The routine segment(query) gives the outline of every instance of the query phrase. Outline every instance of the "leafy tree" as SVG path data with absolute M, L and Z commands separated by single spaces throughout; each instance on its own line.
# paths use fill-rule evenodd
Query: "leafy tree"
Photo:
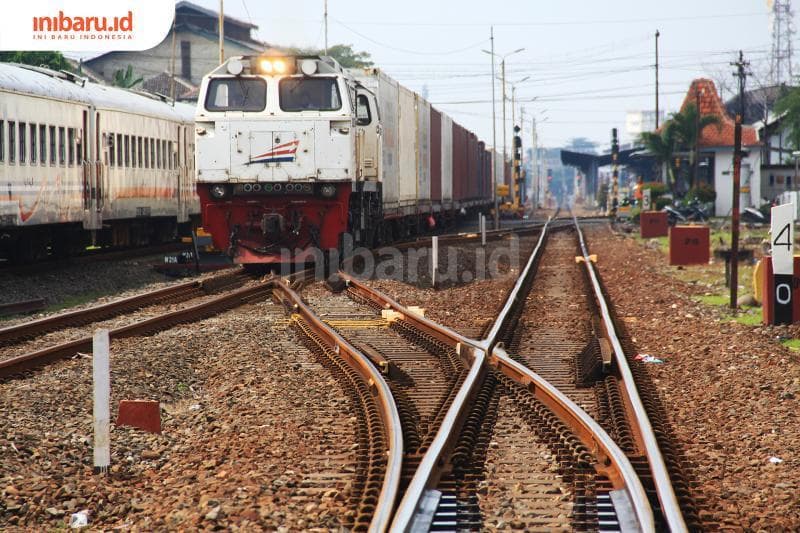
M 60 52 L 44 52 L 22 51 L 7 51 L 5 52 L 0 52 L 0 62 L 8 62 L 24 64 L 36 66 L 43 66 L 55 70 L 71 70 L 71 65 Z
M 796 150 L 800 149 L 800 88 L 793 88 L 776 102 L 775 109 L 776 114 L 780 115 L 785 113 L 784 119 L 789 129 L 789 133 L 788 138 L 792 148 Z
M 358 52 L 354 51 L 352 45 L 338 44 L 328 48 L 327 55 L 334 58 L 343 68 L 365 68 L 374 66 L 370 53 L 364 51 Z M 289 48 L 287 52 L 298 55 L 325 55 L 324 49 L 306 48 Z
M 134 78 L 133 67 L 129 64 L 125 72 L 121 69 L 114 72 L 114 76 L 112 81 L 112 85 L 119 87 L 128 89 L 132 88 L 143 81 L 143 77 Z
M 640 136 L 639 140 L 653 156 L 660 165 L 666 165 L 667 173 L 667 183 L 674 194 L 676 187 L 675 170 L 674 163 L 678 140 L 677 140 L 675 127 L 673 122 L 667 120 L 660 132 L 643 132 Z
M 715 125 L 718 130 L 721 129 L 722 121 L 718 115 L 710 114 L 702 115 L 698 116 L 698 110 L 696 104 L 689 104 L 683 111 L 672 114 L 670 119 L 676 139 L 681 150 L 688 152 L 689 156 L 689 165 L 693 166 L 695 162 L 695 148 L 703 130 L 708 126 Z M 694 181 L 695 177 L 692 173 L 690 180 L 689 189 L 694 188 Z

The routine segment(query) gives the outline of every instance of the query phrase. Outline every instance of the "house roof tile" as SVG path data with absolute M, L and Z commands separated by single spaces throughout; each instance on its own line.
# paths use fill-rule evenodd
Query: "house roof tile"
M 693 80 L 680 109 L 684 111 L 690 104 L 694 104 L 699 100 L 700 115 L 718 115 L 721 120 L 720 126 L 712 125 L 707 126 L 702 130 L 699 145 L 703 147 L 734 146 L 734 139 L 735 121 L 728 113 L 720 97 L 712 80 L 703 78 Z M 756 129 L 750 126 L 742 125 L 742 146 L 753 146 L 759 143 Z

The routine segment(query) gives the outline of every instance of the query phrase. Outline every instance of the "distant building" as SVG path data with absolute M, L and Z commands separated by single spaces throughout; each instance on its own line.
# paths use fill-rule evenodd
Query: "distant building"
M 701 115 L 717 115 L 721 120 L 719 127 L 711 124 L 702 130 L 699 141 L 700 165 L 698 181 L 706 181 L 716 190 L 715 212 L 716 216 L 727 216 L 732 209 L 732 189 L 735 121 L 724 106 L 712 80 L 701 78 L 693 81 L 681 107 L 682 112 L 688 106 L 698 101 Z M 756 128 L 745 125 L 742 129 L 742 147 L 746 154 L 741 163 L 741 188 L 740 207 L 758 206 L 763 195 L 761 175 L 761 150 Z
M 654 131 L 656 128 L 656 111 L 648 110 L 646 111 L 628 111 L 626 115 L 626 133 L 631 140 L 638 138 L 641 133 L 649 131 Z M 665 115 L 663 111 L 659 111 L 659 125 L 663 123 Z
M 144 78 L 144 84 L 136 87 L 170 96 L 173 55 L 173 31 L 175 35 L 174 58 L 176 80 L 175 95 L 177 99 L 196 99 L 198 87 L 204 75 L 219 65 L 219 13 L 186 1 L 176 3 L 175 25 L 162 42 L 152 49 L 140 52 L 130 51 L 119 51 L 109 52 L 83 62 L 86 70 L 108 82 L 112 81 L 116 72 L 132 66 L 134 76 Z M 224 45 L 226 57 L 262 53 L 267 46 L 254 38 L 252 33 L 258 26 L 225 15 L 224 22 Z

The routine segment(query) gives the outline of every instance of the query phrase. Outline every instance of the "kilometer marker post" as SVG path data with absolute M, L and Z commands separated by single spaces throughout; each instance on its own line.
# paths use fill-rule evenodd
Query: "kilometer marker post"
M 110 462 L 110 382 L 109 331 L 105 329 L 100 329 L 94 332 L 93 343 L 93 412 L 94 446 L 93 456 L 94 462 L 94 473 L 107 473 Z
M 436 276 L 438 268 L 438 237 L 433 235 L 432 240 L 431 268 L 432 287 L 435 288 L 436 286 Z
M 785 204 L 771 208 L 771 257 L 773 276 L 773 282 L 768 285 L 774 293 L 764 295 L 765 298 L 773 298 L 773 324 L 791 324 L 793 320 L 794 259 L 794 204 Z

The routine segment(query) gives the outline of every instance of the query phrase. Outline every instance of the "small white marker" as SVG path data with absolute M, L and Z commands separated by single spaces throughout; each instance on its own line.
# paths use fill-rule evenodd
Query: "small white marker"
M 435 289 L 436 285 L 436 276 L 438 268 L 438 237 L 433 235 L 432 240 L 431 270 L 432 285 Z
M 100 329 L 95 331 L 93 339 L 93 382 L 94 392 L 93 417 L 94 439 L 94 473 L 106 473 L 110 464 L 110 373 L 109 350 L 109 331 L 105 329 Z

